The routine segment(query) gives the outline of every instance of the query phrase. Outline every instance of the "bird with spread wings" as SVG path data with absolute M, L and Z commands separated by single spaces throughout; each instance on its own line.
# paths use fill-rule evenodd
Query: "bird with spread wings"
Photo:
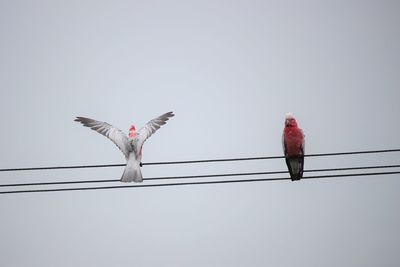
M 152 120 L 151 120 L 138 131 L 137 132 L 134 124 L 130 127 L 128 136 L 119 129 L 107 123 L 83 117 L 78 117 L 74 120 L 83 124 L 83 125 L 96 131 L 111 140 L 123 153 L 126 159 L 126 164 L 125 169 L 121 178 L 121 182 L 142 182 L 143 180 L 141 169 L 142 149 L 144 142 L 172 117 L 174 116 L 173 112 L 168 112 Z

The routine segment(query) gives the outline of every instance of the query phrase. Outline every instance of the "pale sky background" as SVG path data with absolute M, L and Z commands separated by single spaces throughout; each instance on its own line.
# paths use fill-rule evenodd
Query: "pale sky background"
M 85 116 L 111 123 L 126 132 L 132 122 L 139 126 L 169 110 L 177 115 L 146 142 L 142 162 L 282 155 L 281 137 L 285 112 L 292 111 L 306 135 L 306 153 L 314 153 L 399 148 L 400 50 L 400 3 L 396 1 L 128 1 L 0 1 L 0 121 L 2 126 L 0 168 L 123 163 L 123 155 L 109 140 L 73 121 L 76 116 Z M 400 266 L 400 175 L 343 179 L 290 181 L 235 184 L 0 195 L 0 267 L 96 266 L 297 266 L 383 266 Z M 284 160 L 165 166 L 143 166 L 144 177 L 286 170 Z M 105 169 L 97 169 L 0 173 L 1 183 L 102 179 L 120 179 L 123 167 Z M 305 169 L 399 163 L 399 153 L 388 154 L 305 159 Z

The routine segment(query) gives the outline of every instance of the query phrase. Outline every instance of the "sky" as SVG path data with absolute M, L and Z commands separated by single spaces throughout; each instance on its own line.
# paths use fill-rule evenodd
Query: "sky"
M 306 153 L 319 153 L 399 148 L 400 52 L 400 3 L 396 1 L 254 1 L 242 0 L 100 1 L 0 0 L 0 121 L 2 126 L 0 168 L 6 168 L 123 163 L 125 158 L 111 141 L 73 121 L 77 115 L 108 122 L 126 132 L 131 124 L 141 127 L 147 121 L 172 110 L 176 115 L 144 144 L 143 162 L 282 155 L 281 136 L 286 112 L 292 112 L 306 135 Z M 400 230 L 400 175 L 354 177 L 353 178 L 204 185 L 0 195 L 0 265 L 5 267 L 90 266 L 329 266 L 399 266 Z M 143 177 L 286 170 L 284 159 L 243 162 L 158 166 L 142 166 Z M 119 179 L 124 167 L 108 168 L 0 173 L 1 184 L 25 182 Z M 398 164 L 399 153 L 317 158 L 305 158 L 305 169 Z

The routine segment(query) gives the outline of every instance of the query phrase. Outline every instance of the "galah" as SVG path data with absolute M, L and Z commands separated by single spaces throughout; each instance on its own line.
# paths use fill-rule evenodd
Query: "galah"
M 110 139 L 123 153 L 126 159 L 126 164 L 125 169 L 121 178 L 121 182 L 142 182 L 143 179 L 140 167 L 141 167 L 142 151 L 143 143 L 154 133 L 172 117 L 175 115 L 171 112 L 168 112 L 150 121 L 137 132 L 133 124 L 129 129 L 129 135 L 127 136 L 119 129 L 107 123 L 83 117 L 78 117 L 74 120 L 83 124 L 83 125 L 92 129 Z
M 305 140 L 303 132 L 298 126 L 295 118 L 291 113 L 287 113 L 285 117 L 285 125 L 282 138 L 284 154 L 286 162 L 292 181 L 299 180 L 302 178 L 303 174 L 304 162 Z

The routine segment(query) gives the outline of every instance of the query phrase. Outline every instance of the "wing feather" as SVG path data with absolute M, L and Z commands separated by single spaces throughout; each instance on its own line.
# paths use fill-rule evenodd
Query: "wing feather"
M 286 148 L 285 135 L 283 132 L 282 137 L 282 146 L 285 157 L 287 155 Z
M 122 152 L 127 159 L 129 155 L 130 146 L 130 142 L 128 138 L 122 131 L 115 127 L 105 122 L 103 122 L 83 117 L 78 117 L 74 120 L 78 122 L 79 122 L 85 126 L 90 128 L 96 131 L 111 140 Z
M 137 134 L 138 142 L 138 147 L 141 148 L 144 142 L 153 134 L 163 125 L 172 117 L 174 116 L 173 112 L 168 112 L 156 118 L 151 120 L 139 130 Z
M 301 150 L 303 155 L 305 155 L 305 137 L 304 132 L 300 129 L 303 139 L 301 146 Z

